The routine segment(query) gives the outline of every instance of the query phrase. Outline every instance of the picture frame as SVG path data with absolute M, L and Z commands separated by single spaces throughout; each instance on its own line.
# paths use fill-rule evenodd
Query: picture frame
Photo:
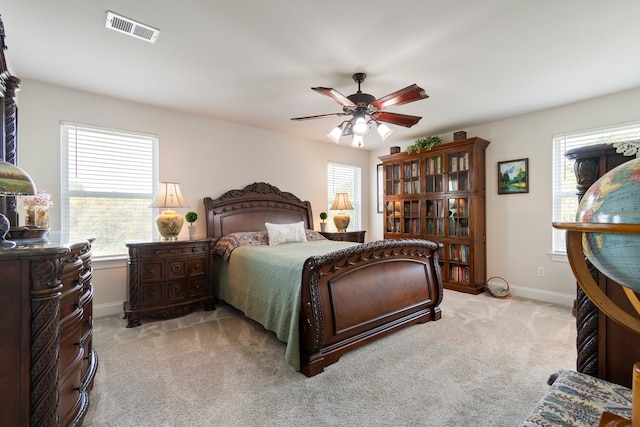
M 498 162 L 498 194 L 508 194 L 529 193 L 529 171 L 528 158 L 518 159 Z
M 383 191 L 384 193 L 383 170 L 383 164 L 378 164 L 377 167 L 377 213 L 383 213 L 384 196 Z

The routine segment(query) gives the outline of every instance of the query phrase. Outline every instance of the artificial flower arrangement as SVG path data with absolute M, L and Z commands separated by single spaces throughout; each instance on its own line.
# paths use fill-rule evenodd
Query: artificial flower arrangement
M 25 225 L 30 226 L 42 227 L 46 228 L 49 224 L 49 208 L 53 205 L 52 196 L 42 189 L 37 189 L 35 195 L 31 196 L 21 196 L 20 198 L 25 210 Z

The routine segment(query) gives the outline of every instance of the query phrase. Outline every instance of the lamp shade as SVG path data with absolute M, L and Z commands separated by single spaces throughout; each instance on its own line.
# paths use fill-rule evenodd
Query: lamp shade
M 336 126 L 327 136 L 336 143 L 338 143 L 343 131 L 342 126 Z
M 189 206 L 182 195 L 179 183 L 169 182 L 161 182 L 157 193 L 150 207 L 167 209 L 156 217 L 156 225 L 158 232 L 163 240 L 176 240 L 182 228 L 184 221 L 183 217 L 170 208 L 183 208 Z
M 35 195 L 36 191 L 35 184 L 29 175 L 19 167 L 0 159 L 0 195 Z M 10 221 L 4 214 L 0 213 L 0 249 L 8 249 L 16 246 L 16 242 L 7 241 L 5 238 L 10 229 Z
M 392 129 L 391 129 L 383 123 L 377 123 L 377 130 L 383 141 L 387 139 L 393 131 Z
M 176 208 L 189 207 L 188 203 L 185 200 L 182 195 L 179 183 L 169 182 L 161 182 L 156 195 L 150 207 L 161 208 Z
M 348 193 L 336 193 L 336 195 L 334 201 L 330 209 L 333 210 L 352 210 L 354 209 L 352 205 L 349 200 Z
M 358 117 L 355 121 L 353 127 L 353 134 L 361 136 L 366 135 L 369 129 L 369 126 L 366 119 L 363 117 Z
M 0 195 L 35 195 L 36 191 L 35 184 L 29 175 L 23 170 L 17 166 L 14 165 L 3 160 L 0 160 Z

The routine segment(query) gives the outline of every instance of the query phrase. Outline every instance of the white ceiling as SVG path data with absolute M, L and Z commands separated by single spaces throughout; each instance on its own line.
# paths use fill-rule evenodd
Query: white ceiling
M 638 28 L 640 0 L 415 0 L 377 1 L 245 0 L 223 1 L 191 0 L 171 1 L 149 0 L 1 0 L 0 13 L 5 27 L 8 65 L 15 76 L 222 119 L 306 139 L 331 143 L 325 135 L 342 120 L 329 118 L 307 121 L 290 121 L 291 117 L 340 112 L 341 107 L 331 99 L 309 89 L 314 86 L 332 87 L 348 96 L 358 89 L 351 75 L 356 72 L 368 73 L 362 91 L 380 97 L 414 83 L 424 88 L 430 98 L 387 110 L 424 117 L 412 129 L 391 126 L 396 132 L 383 143 L 374 131 L 365 137 L 366 149 L 386 147 L 403 140 L 459 130 L 478 124 L 640 86 L 640 32 Z M 162 30 L 155 45 L 105 28 L 107 10 Z

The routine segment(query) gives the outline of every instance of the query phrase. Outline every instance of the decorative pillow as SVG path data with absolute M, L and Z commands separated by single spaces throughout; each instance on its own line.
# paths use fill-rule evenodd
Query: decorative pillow
M 280 224 L 264 223 L 267 229 L 269 245 L 276 245 L 284 243 L 297 242 L 306 242 L 307 240 L 303 220 L 297 223 L 287 224 Z
M 232 233 L 221 238 L 217 241 L 214 250 L 215 255 L 222 256 L 225 261 L 228 261 L 232 251 L 237 247 L 246 246 L 268 245 L 268 239 L 267 232 L 259 231 L 261 232 L 242 232 Z
M 317 231 L 307 229 L 305 232 L 307 241 L 308 241 L 329 240 Z

